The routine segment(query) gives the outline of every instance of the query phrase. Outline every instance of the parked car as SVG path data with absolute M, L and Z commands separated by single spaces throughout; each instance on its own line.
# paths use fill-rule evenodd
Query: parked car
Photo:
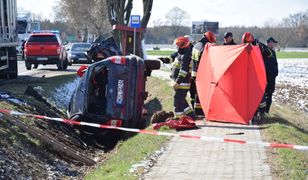
M 146 79 L 149 71 L 160 68 L 160 60 L 144 60 L 134 55 L 128 56 L 122 56 L 119 49 L 112 49 L 109 54 L 116 55 L 94 63 L 87 68 L 80 81 L 71 98 L 68 109 L 68 114 L 69 118 L 81 121 L 102 124 L 125 127 L 136 128 L 144 126 L 145 121 L 142 117 L 142 113 L 144 101 L 147 97 L 147 92 L 145 91 Z M 88 134 L 105 134 L 108 130 L 101 129 L 82 126 L 78 129 Z M 96 57 L 92 51 L 88 53 Z M 91 49 L 96 51 L 97 47 Z M 118 46 L 114 45 L 112 46 L 115 48 Z M 103 46 L 103 41 L 100 45 Z
M 88 58 L 86 54 L 85 53 L 90 49 L 91 45 L 90 43 L 72 43 L 67 49 L 67 53 L 68 61 L 69 65 L 72 65 L 74 63 L 92 63 L 92 59 Z
M 25 44 L 24 50 L 25 60 L 25 65 L 27 69 L 27 70 L 31 70 L 32 63 L 34 66 L 34 68 L 37 68 L 39 64 L 45 65 L 50 64 L 56 64 L 59 70 L 63 70 L 67 69 L 68 63 L 66 50 L 61 41 L 58 35 L 54 33 L 42 32 L 44 33 L 37 32 L 39 33 L 35 33 L 31 34 Z

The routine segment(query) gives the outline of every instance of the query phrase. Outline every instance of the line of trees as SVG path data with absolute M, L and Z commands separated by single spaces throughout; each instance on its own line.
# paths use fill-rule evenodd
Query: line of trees
M 56 7 L 56 20 L 61 22 L 65 22 L 75 29 L 78 36 L 82 36 L 85 42 L 87 40 L 88 34 L 98 36 L 107 32 L 111 31 L 113 25 L 128 25 L 133 7 L 133 0 L 69 0 L 60 0 Z M 153 0 L 143 0 L 143 15 L 141 21 L 141 27 L 146 28 L 151 15 Z M 121 42 L 121 36 L 116 35 L 118 42 Z
M 112 25 L 117 24 L 124 25 L 128 25 L 133 5 L 133 0 L 104 0 L 100 1 L 96 0 L 63 0 L 55 7 L 56 17 L 54 21 L 40 19 L 40 17 L 36 16 L 36 20 L 41 20 L 41 25 L 42 29 L 57 29 L 69 35 L 76 35 L 82 36 L 85 41 L 87 38 L 88 34 L 97 35 L 108 32 L 112 29 Z M 241 37 L 244 32 L 249 31 L 253 33 L 256 38 L 263 42 L 269 37 L 273 37 L 278 40 L 281 47 L 308 47 L 308 10 L 293 14 L 283 19 L 278 23 L 267 21 L 263 27 L 247 27 L 243 26 L 223 27 L 219 29 L 219 33 L 216 37 L 221 44 L 223 40 L 223 34 L 228 31 L 232 32 L 237 43 L 241 43 Z M 147 28 L 147 32 L 145 35 L 145 43 L 150 44 L 171 44 L 175 38 L 181 35 L 186 35 L 191 33 L 190 20 L 189 14 L 178 7 L 173 7 L 166 15 L 164 20 L 158 19 L 154 20 L 153 23 L 154 27 Z M 143 0 L 143 9 L 144 15 L 142 19 L 142 27 L 146 27 L 150 18 L 153 2 L 153 0 Z M 201 36 L 193 36 L 194 40 L 198 40 Z
M 272 37 L 278 40 L 281 47 L 308 47 L 308 10 L 294 14 L 292 14 L 284 19 L 278 23 L 268 22 L 262 27 L 247 27 L 243 26 L 223 27 L 219 29 L 219 33 L 216 37 L 221 44 L 223 40 L 223 34 L 229 31 L 233 33 L 235 41 L 240 44 L 241 40 L 242 34 L 247 31 L 251 32 L 260 42 L 265 42 L 267 38 Z M 189 21 L 189 15 L 185 12 L 179 14 L 175 12 L 184 11 L 176 7 L 171 9 L 166 16 L 166 22 L 159 19 L 154 21 L 154 27 L 148 28 L 145 38 L 147 44 L 171 44 L 177 36 L 191 34 L 190 24 L 186 22 Z M 198 40 L 201 36 L 193 36 L 194 40 Z M 177 21 L 177 23 L 173 22 L 180 18 L 185 21 Z M 171 17 L 170 14 L 177 14 Z

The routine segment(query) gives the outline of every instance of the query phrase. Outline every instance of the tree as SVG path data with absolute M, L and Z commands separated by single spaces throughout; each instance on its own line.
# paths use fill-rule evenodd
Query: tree
M 179 36 L 179 31 L 180 27 L 184 26 L 188 26 L 190 18 L 189 14 L 185 11 L 181 9 L 178 7 L 174 7 L 166 14 L 167 24 L 171 26 L 172 32 L 173 37 L 175 38 Z
M 76 32 L 82 31 L 85 36 L 89 32 L 90 32 L 98 36 L 98 35 L 111 31 L 113 25 L 123 25 L 127 26 L 129 24 L 131 12 L 133 7 L 133 0 L 63 0 L 58 3 L 56 10 L 57 14 L 56 18 L 59 20 L 70 23 L 74 27 L 76 27 Z M 143 0 L 143 15 L 141 21 L 141 27 L 146 28 L 151 15 L 153 0 Z M 119 32 L 115 32 L 115 37 L 116 41 L 120 44 L 122 35 L 120 36 Z
M 283 25 L 288 28 L 291 28 L 295 33 L 295 37 L 294 37 L 298 43 L 297 45 L 300 46 L 307 46 L 308 44 L 308 10 L 304 11 L 306 12 L 301 12 L 294 14 L 292 14 L 288 17 L 283 19 Z
M 110 31 L 111 27 L 109 23 L 108 24 L 107 4 L 106 0 L 98 1 L 100 0 L 63 0 L 58 3 L 56 10 L 56 19 L 62 21 L 70 23 L 76 30 L 76 34 L 79 35 L 83 33 L 84 36 L 83 39 L 85 42 L 87 40 L 87 36 L 89 32 L 92 34 L 99 35 L 106 31 Z
M 131 13 L 133 6 L 133 0 L 107 0 L 108 13 L 108 17 L 111 25 L 117 25 L 115 24 L 124 25 L 128 25 L 130 18 Z M 141 27 L 146 28 L 151 15 L 153 0 L 143 0 L 143 16 L 141 20 Z

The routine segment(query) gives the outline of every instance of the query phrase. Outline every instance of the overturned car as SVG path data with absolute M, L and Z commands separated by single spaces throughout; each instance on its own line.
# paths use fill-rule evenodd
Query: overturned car
M 147 97 L 147 93 L 145 89 L 146 76 L 149 75 L 152 70 L 160 68 L 160 61 L 156 60 L 144 60 L 134 55 L 126 56 L 116 55 L 97 62 L 91 65 L 87 68 L 82 76 L 79 84 L 72 95 L 68 110 L 68 114 L 69 118 L 80 121 L 103 124 L 121 127 L 127 127 L 136 128 L 144 126 L 145 122 L 142 116 L 144 101 Z M 87 127 L 82 127 L 81 130 L 86 133 L 94 134 L 107 132 L 106 130 Z

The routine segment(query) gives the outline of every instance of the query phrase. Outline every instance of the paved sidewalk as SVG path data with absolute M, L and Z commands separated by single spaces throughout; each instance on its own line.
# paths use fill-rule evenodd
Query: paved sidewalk
M 158 163 L 151 169 L 149 173 L 145 175 L 145 179 L 153 180 L 154 179 L 161 180 L 170 179 L 174 180 L 183 179 L 187 180 L 222 179 L 271 179 L 270 166 L 266 163 L 267 159 L 264 146 L 262 147 L 251 145 L 244 145 L 232 143 L 228 143 L 208 142 L 200 140 L 191 140 L 180 138 L 173 138 L 164 154 L 158 159 Z M 207 122 L 207 124 L 200 129 L 181 132 L 181 133 L 197 135 L 220 137 L 248 140 L 251 141 L 261 141 L 261 137 L 260 132 L 257 126 L 246 126 L 230 124 Z M 230 133 L 245 133 L 241 135 L 226 135 Z

